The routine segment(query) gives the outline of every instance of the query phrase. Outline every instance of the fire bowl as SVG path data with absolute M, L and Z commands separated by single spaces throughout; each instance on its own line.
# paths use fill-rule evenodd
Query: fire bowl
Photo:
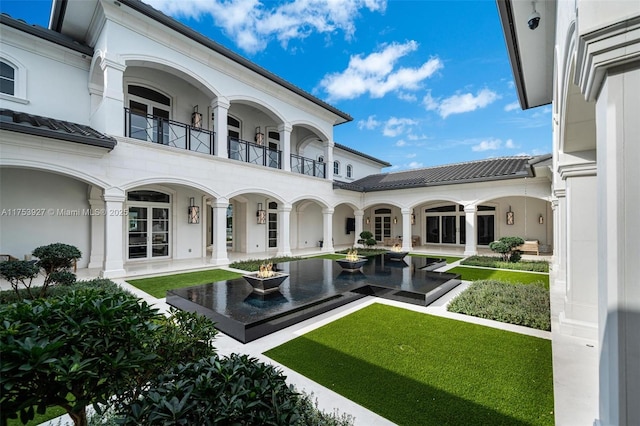
M 396 261 L 401 261 L 408 253 L 409 252 L 403 251 L 398 252 L 396 251 L 388 251 L 385 255 L 389 260 Z
M 365 257 L 360 257 L 356 260 L 342 259 L 336 259 L 336 262 L 346 271 L 359 271 L 361 267 L 367 263 L 368 259 Z
M 276 272 L 273 276 L 264 278 L 257 276 L 257 271 L 256 273 L 243 275 L 244 279 L 253 287 L 253 291 L 257 293 L 264 294 L 277 291 L 279 290 L 279 287 L 289 275 L 288 274 Z

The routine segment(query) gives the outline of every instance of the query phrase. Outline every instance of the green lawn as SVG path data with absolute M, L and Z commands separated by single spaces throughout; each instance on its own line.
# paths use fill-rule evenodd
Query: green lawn
M 551 341 L 429 315 L 380 304 L 374 304 L 270 350 L 264 354 L 398 424 L 413 425 L 554 425 Z
M 185 287 L 238 278 L 242 276 L 238 273 L 220 269 L 212 269 L 210 270 L 170 275 L 149 278 L 129 280 L 127 282 L 141 290 L 157 298 L 162 298 L 166 297 L 166 291 L 168 290 Z
M 471 267 L 458 266 L 446 271 L 451 273 L 460 274 L 462 279 L 467 281 L 488 280 L 493 280 L 516 283 L 529 284 L 537 283 L 545 288 L 549 289 L 549 278 L 548 274 L 540 273 L 535 273 L 490 269 L 486 269 Z

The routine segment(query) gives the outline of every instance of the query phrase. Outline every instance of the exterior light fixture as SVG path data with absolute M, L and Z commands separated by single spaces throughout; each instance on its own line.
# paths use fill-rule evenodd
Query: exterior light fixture
M 415 225 L 415 215 L 413 211 L 412 212 L 410 217 L 411 225 Z
M 194 205 L 194 197 L 191 197 L 188 209 L 188 223 L 191 224 L 198 224 L 200 219 L 199 210 L 199 206 Z
M 515 218 L 514 213 L 511 209 L 511 206 L 509 206 L 509 211 L 507 211 L 506 216 L 506 224 L 509 225 L 514 225 L 515 221 Z
M 197 128 L 202 128 L 202 114 L 198 112 L 198 106 L 197 104 L 194 108 L 192 115 L 192 127 Z
M 540 214 L 538 219 L 538 223 L 540 224 L 544 224 L 544 218 L 542 214 Z
M 256 215 L 257 217 L 257 223 L 260 224 L 266 224 L 266 212 L 267 211 L 263 210 L 263 206 L 262 203 L 258 203 L 258 207 Z
M 396 215 L 393 220 L 393 223 L 396 224 L 398 223 L 398 220 Z
M 366 220 L 366 224 L 370 224 L 370 217 L 367 217 Z

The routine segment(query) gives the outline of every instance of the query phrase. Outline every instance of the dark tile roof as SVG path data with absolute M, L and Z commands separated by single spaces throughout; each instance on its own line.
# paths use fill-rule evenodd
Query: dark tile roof
M 12 18 L 12 17 L 5 13 L 1 13 L 0 16 L 0 24 L 11 27 L 34 36 L 71 49 L 88 56 L 93 56 L 94 50 L 90 47 L 84 44 L 78 42 L 69 37 L 64 35 L 40 26 L 27 24 L 25 21 Z
M 334 188 L 364 192 L 423 187 L 511 179 L 535 176 L 530 162 L 534 157 L 519 156 L 517 157 L 505 157 L 438 166 L 399 172 L 371 175 L 349 183 L 341 182 L 334 182 Z
M 114 138 L 107 136 L 87 126 L 83 125 L 30 114 L 22 112 L 18 112 L 7 109 L 0 109 L 0 129 L 44 137 L 62 140 L 89 145 L 105 148 L 112 150 L 115 146 L 117 142 Z
M 337 143 L 335 143 L 335 147 L 354 154 L 365 158 L 375 162 L 385 167 L 387 167 L 391 166 L 391 164 L 387 162 L 374 157 L 341 144 Z

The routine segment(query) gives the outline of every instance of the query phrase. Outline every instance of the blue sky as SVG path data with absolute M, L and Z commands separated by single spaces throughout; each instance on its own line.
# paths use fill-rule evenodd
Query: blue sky
M 524 111 L 519 107 L 495 0 L 462 1 L 376 0 L 284 0 L 280 1 L 234 0 L 145 0 L 151 5 L 351 115 L 354 121 L 334 127 L 335 141 L 392 163 L 388 171 L 415 168 L 502 156 L 545 154 L 551 152 L 551 107 L 545 106 Z M 47 26 L 51 2 L 47 0 L 2 0 L 0 7 L 3 12 L 32 24 Z

